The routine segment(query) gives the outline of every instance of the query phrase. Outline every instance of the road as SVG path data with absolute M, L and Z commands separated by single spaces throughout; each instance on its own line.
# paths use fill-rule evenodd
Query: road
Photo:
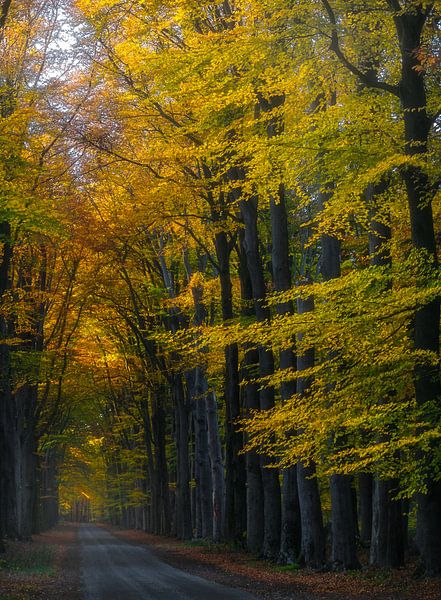
M 257 600 L 254 596 L 242 591 L 229 588 L 189 574 L 168 565 L 156 558 L 146 547 L 130 544 L 117 538 L 107 531 L 92 525 L 82 525 L 80 529 L 81 554 L 82 560 L 81 575 L 84 600 Z

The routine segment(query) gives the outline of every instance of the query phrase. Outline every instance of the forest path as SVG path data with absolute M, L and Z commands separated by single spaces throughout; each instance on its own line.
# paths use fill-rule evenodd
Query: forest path
M 84 600 L 256 600 L 256 598 L 245 592 L 223 586 L 184 572 L 168 565 L 156 558 L 147 548 L 130 544 L 114 536 L 106 530 L 92 525 L 82 525 L 79 534 L 81 545 L 81 575 Z

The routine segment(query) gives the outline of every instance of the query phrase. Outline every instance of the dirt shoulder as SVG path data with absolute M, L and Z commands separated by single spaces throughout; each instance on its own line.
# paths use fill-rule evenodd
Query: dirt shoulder
M 217 545 L 201 542 L 184 543 L 175 539 L 156 536 L 139 531 L 125 530 L 106 526 L 114 535 L 132 543 L 148 545 L 161 560 L 175 567 L 207 579 L 232 587 L 243 589 L 265 600 L 441 600 L 441 579 L 417 580 L 412 577 L 413 569 L 405 569 L 397 571 L 382 571 L 367 569 L 358 572 L 340 573 L 316 573 L 305 570 L 295 570 L 253 558 L 249 554 L 231 549 L 224 545 Z
M 78 539 L 78 526 L 71 524 L 61 524 L 52 530 L 43 534 L 33 536 L 32 542 L 7 542 L 7 552 L 0 555 L 0 600 L 81 600 L 80 583 L 80 555 Z

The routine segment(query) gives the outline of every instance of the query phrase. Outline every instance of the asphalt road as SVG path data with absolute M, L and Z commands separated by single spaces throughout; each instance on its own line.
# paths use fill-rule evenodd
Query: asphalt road
M 84 600 L 256 600 L 256 598 L 245 592 L 229 588 L 189 574 L 163 563 L 146 548 L 124 542 L 107 531 L 92 525 L 82 525 L 80 529 L 81 553 L 82 560 L 81 575 Z

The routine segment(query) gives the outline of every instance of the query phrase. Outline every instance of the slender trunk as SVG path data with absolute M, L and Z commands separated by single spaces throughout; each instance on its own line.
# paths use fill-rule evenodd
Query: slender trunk
M 4 550 L 2 539 L 6 535 L 17 536 L 14 514 L 16 507 L 13 490 L 15 489 L 14 478 L 14 464 L 16 459 L 13 449 L 13 399 L 11 385 L 11 363 L 10 348 L 7 342 L 11 335 L 9 319 L 0 310 L 0 453 L 0 550 Z M 11 287 L 11 263 L 12 259 L 11 230 L 9 223 L 3 221 L 0 225 L 0 240 L 3 248 L 0 265 L 0 303 L 2 303 L 4 295 Z
M 189 452 L 189 411 L 181 374 L 176 374 L 174 378 L 173 392 L 176 407 L 177 425 L 176 439 L 177 449 L 177 464 L 176 509 L 177 535 L 180 539 L 192 539 L 192 533 L 191 511 L 190 492 L 190 475 Z
M 213 523 L 213 530 L 212 535 L 214 542 L 220 542 L 222 537 L 224 505 L 224 468 L 222 458 L 221 442 L 219 432 L 217 403 L 215 395 L 213 391 L 207 391 L 206 396 L 207 423 L 208 429 L 208 444 L 211 467 L 213 496 L 212 501 Z
M 213 528 L 212 497 L 212 489 L 211 470 L 209 461 L 206 404 L 205 400 L 206 388 L 205 377 L 201 367 L 195 367 L 193 399 L 193 405 L 195 441 L 195 459 L 198 474 L 197 485 L 198 499 L 200 504 L 201 518 L 201 534 L 203 538 L 212 538 Z

